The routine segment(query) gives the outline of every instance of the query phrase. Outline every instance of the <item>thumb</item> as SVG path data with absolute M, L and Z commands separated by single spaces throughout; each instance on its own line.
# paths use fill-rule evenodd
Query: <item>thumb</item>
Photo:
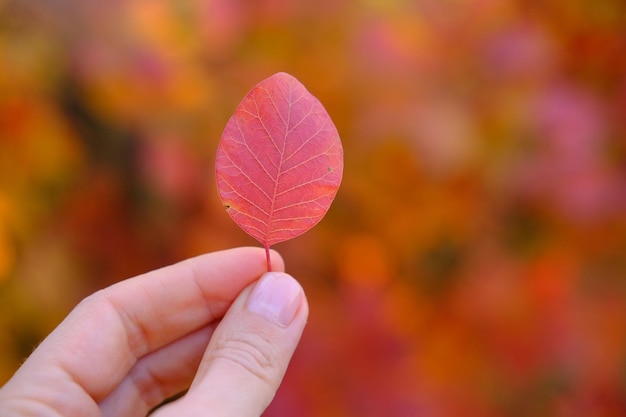
M 304 328 L 308 314 L 308 306 L 302 288 L 298 282 L 288 274 L 280 272 L 268 272 L 242 292 L 232 305 L 212 336 L 197 373 L 189 391 L 183 398 L 164 407 L 155 416 L 164 417 L 171 412 L 173 416 L 259 416 L 270 403 L 281 381 Z

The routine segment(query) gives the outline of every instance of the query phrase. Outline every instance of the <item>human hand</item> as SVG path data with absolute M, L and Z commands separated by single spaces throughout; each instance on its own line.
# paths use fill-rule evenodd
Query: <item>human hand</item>
M 152 416 L 259 416 L 268 405 L 280 383 L 304 327 L 308 314 L 308 305 L 301 287 L 293 278 L 283 272 L 266 273 L 265 256 L 261 248 L 238 248 L 204 255 L 123 281 L 97 292 L 83 300 L 43 342 L 0 391 L 0 415 L 5 417 L 30 416 L 142 416 L 168 398 L 192 385 L 183 397 L 156 410 Z M 274 252 L 272 271 L 285 271 L 282 259 Z

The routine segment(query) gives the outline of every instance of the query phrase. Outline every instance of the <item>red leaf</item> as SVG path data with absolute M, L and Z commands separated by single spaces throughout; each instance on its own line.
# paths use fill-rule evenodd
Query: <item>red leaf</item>
M 278 73 L 257 84 L 244 98 L 227 124 L 217 149 L 216 172 L 218 190 L 223 203 L 232 219 L 245 231 L 264 245 L 270 270 L 269 246 L 296 237 L 310 229 L 322 219 L 335 196 L 341 181 L 343 169 L 343 150 L 337 130 L 321 103 L 294 77 L 285 73 Z

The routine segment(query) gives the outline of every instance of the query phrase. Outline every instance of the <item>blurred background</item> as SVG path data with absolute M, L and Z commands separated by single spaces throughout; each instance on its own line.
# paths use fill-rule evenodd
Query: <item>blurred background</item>
M 252 86 L 275 72 L 286 71 L 297 77 L 325 106 L 338 127 L 345 149 L 344 182 L 327 217 L 309 233 L 276 247 L 307 292 L 312 309 L 309 323 L 284 383 L 266 416 L 616 416 L 626 414 L 626 5 L 622 0 L 508 0 L 208 0 L 192 1 L 0 0 L 0 384 L 6 381 L 29 352 L 85 295 L 120 280 L 204 252 L 257 243 L 238 229 L 222 208 L 215 186 L 214 157 L 220 134 L 235 107 Z

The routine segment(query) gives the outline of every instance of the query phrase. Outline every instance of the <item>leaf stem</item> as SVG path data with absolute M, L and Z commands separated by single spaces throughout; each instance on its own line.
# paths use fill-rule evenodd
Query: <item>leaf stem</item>
M 269 272 L 273 271 L 271 269 L 271 262 L 270 258 L 269 245 L 266 244 L 264 245 L 265 249 L 266 255 L 267 271 Z

